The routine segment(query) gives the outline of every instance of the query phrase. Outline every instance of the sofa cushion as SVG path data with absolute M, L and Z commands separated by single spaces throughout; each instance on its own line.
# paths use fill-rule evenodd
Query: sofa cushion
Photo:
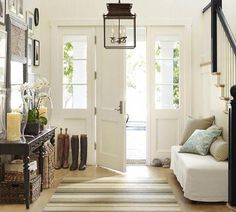
M 215 117 L 213 116 L 210 117 L 201 119 L 197 119 L 189 118 L 189 119 L 184 131 L 183 137 L 180 143 L 182 145 L 184 144 L 196 129 L 200 129 L 204 130 L 210 127 L 210 125 L 211 127 L 215 119 Z
M 216 125 L 213 125 L 208 128 L 206 129 L 209 130 L 221 130 L 222 132 L 223 128 Z
M 181 148 L 179 152 L 182 153 L 192 153 L 202 155 L 207 155 L 210 147 L 215 138 L 216 138 L 223 132 L 220 130 L 195 130 L 194 132 L 186 142 Z
M 218 137 L 212 144 L 210 148 L 210 154 L 218 161 L 223 161 L 227 160 L 228 156 L 228 143 L 225 141 L 224 141 L 222 137 Z

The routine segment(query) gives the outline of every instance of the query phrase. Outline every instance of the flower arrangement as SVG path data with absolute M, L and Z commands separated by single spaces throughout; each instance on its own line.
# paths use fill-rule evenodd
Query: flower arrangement
M 40 79 L 40 78 L 35 81 L 33 84 L 25 83 L 21 86 L 21 94 L 27 105 L 28 109 L 28 118 L 27 123 L 38 123 L 41 125 L 45 125 L 48 123 L 47 112 L 47 108 L 43 107 L 44 101 L 49 100 L 51 103 L 50 90 L 50 86 L 48 80 L 45 78 Z

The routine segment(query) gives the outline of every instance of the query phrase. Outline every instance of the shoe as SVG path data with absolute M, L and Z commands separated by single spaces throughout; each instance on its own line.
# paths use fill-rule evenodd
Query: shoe
M 88 135 L 84 134 L 80 136 L 80 150 L 81 148 L 80 155 L 80 161 L 79 170 L 84 170 L 86 169 L 87 157 L 87 136 Z
M 72 135 L 71 139 L 71 143 L 72 159 L 72 165 L 70 166 L 70 170 L 73 171 L 78 169 L 78 161 L 79 145 L 79 136 L 77 135 Z
M 65 169 L 69 168 L 68 157 L 69 159 L 69 147 L 70 147 L 69 143 L 69 139 L 70 139 L 68 134 L 67 131 L 67 127 L 65 130 L 64 143 L 63 154 L 64 152 L 63 157 L 63 163 L 62 168 Z
M 57 139 L 57 158 L 56 162 L 55 169 L 60 169 L 62 167 L 63 157 L 64 138 L 64 134 L 62 134 L 62 128 L 60 128 L 60 134 L 58 134 Z

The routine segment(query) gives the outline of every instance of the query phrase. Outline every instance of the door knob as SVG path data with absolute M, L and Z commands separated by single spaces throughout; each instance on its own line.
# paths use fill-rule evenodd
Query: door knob
M 120 112 L 120 114 L 123 114 L 123 101 L 120 101 L 119 107 L 113 110 Z

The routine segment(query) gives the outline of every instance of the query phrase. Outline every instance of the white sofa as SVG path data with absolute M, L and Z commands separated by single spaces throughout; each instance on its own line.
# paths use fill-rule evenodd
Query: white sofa
M 228 197 L 228 161 L 221 162 L 217 162 L 211 155 L 203 156 L 198 155 L 194 154 L 184 153 L 179 153 L 180 146 L 172 146 L 171 151 L 171 168 L 176 176 L 178 181 L 183 189 L 184 195 L 187 198 L 194 201 L 213 202 L 226 202 Z

